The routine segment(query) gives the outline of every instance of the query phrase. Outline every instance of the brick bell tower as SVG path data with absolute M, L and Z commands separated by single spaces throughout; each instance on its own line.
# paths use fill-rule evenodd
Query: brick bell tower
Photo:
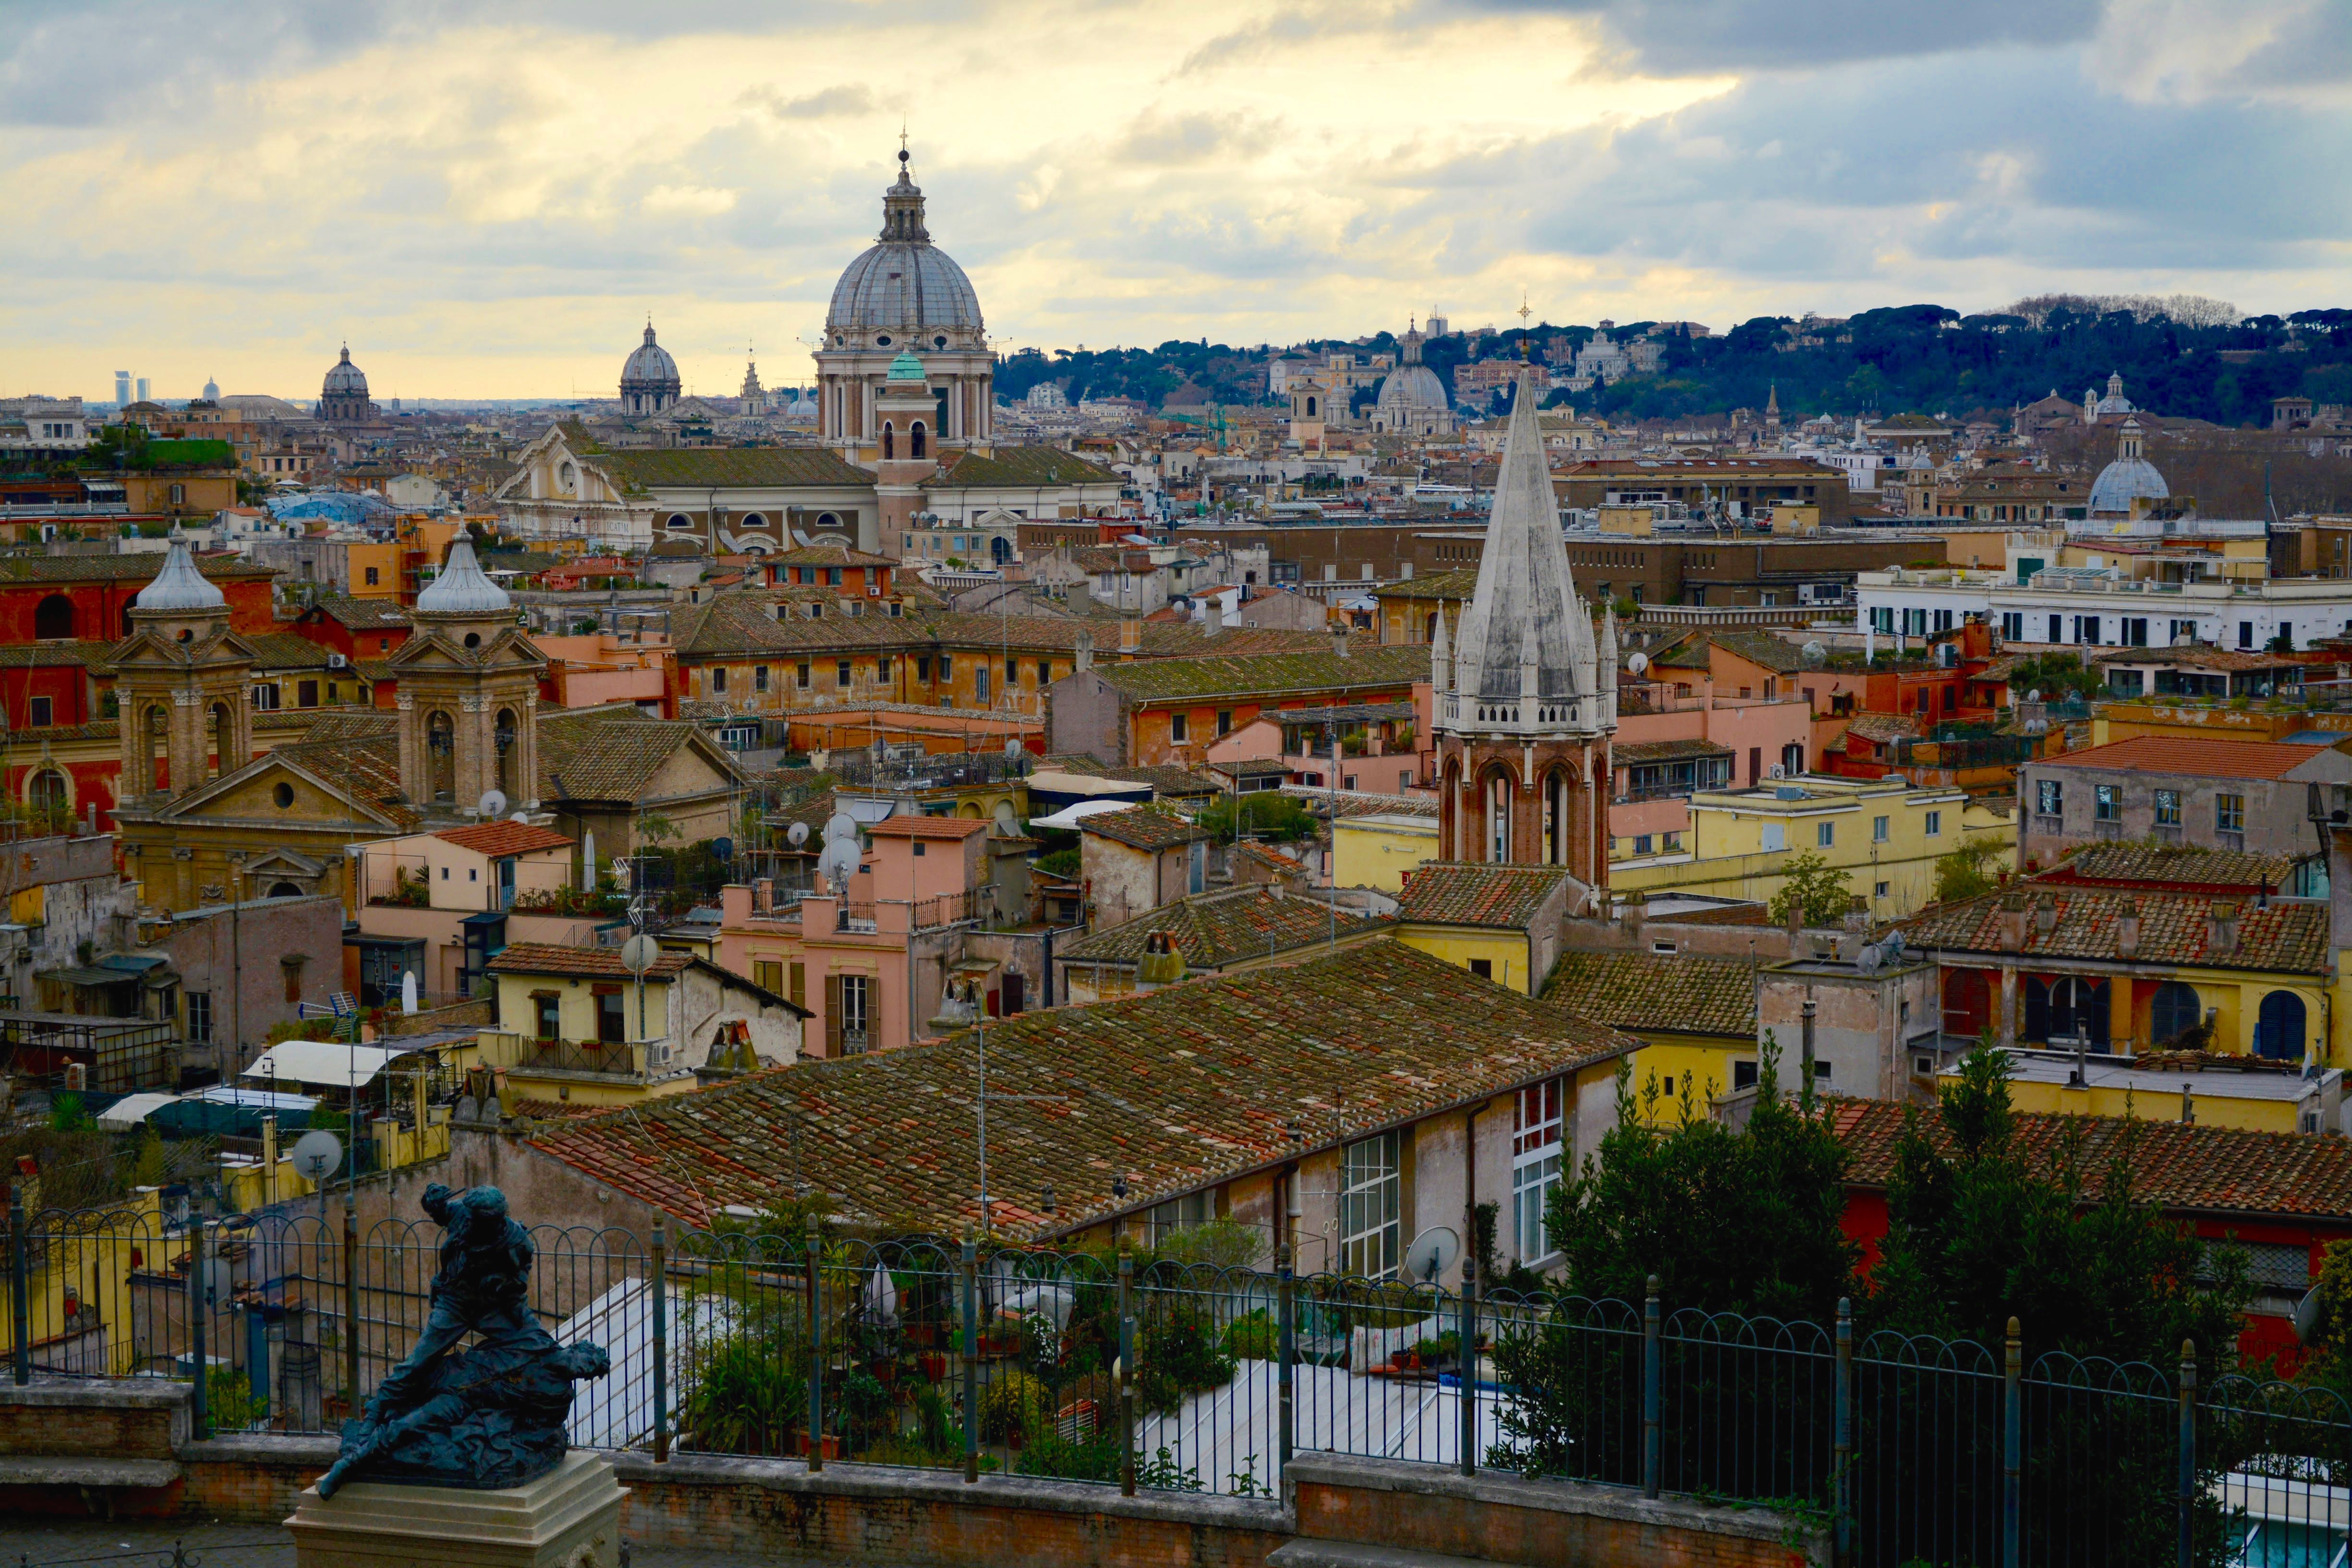
M 1523 375 L 1517 386 L 1474 597 L 1463 615 L 1457 641 L 1450 642 L 1441 612 L 1432 648 L 1440 784 L 1440 855 L 1446 859 L 1561 866 L 1593 889 L 1607 885 L 1612 737 L 1617 726 L 1618 648 L 1613 608 L 1606 611 L 1599 630 L 1573 583 L 1536 411 L 1537 396 Z

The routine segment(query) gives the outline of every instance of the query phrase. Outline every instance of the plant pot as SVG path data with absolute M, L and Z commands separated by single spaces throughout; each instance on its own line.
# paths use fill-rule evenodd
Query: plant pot
M 840 1438 L 838 1434 L 828 1433 L 822 1435 L 821 1445 L 822 1457 L 828 1461 L 840 1458 Z M 808 1435 L 804 1432 L 794 1434 L 793 1452 L 796 1456 L 804 1458 L 809 1454 L 810 1448 Z
M 944 1354 L 935 1351 L 929 1351 L 919 1354 L 917 1359 L 921 1375 L 929 1382 L 934 1384 L 945 1383 L 948 1373 L 948 1359 Z

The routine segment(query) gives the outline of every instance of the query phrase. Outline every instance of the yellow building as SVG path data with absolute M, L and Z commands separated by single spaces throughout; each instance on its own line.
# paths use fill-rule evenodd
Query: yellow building
M 1755 1083 L 1759 1066 L 1755 963 L 1745 959 L 1629 951 L 1563 952 L 1543 987 L 1542 997 L 1574 1016 L 1638 1036 L 1645 1046 L 1630 1058 L 1636 1100 L 1647 1119 L 1659 1124 L 1677 1121 L 1686 1104 L 1691 1116 L 1706 1117 L 1712 1099 Z
M 1406 944 L 1523 994 L 1534 994 L 1554 963 L 1573 884 L 1564 868 L 1528 864 L 1431 861 L 1411 870 L 1400 890 L 1395 937 Z
M 2343 1069 L 2327 1068 L 2315 1077 L 2306 1077 L 2299 1062 L 2275 1062 L 2254 1057 L 2181 1062 L 2162 1057 L 2121 1060 L 2107 1057 L 2076 1057 L 2074 1052 L 2021 1050 L 2012 1055 L 2011 1102 L 2021 1112 L 2193 1121 L 2197 1124 L 2269 1132 L 2341 1133 Z M 1943 1074 L 1948 1082 L 1958 1071 L 1955 1066 Z
M 1906 917 L 1930 901 L 1937 860 L 1968 842 L 1988 837 L 2002 847 L 1996 868 L 2014 864 L 2014 827 L 2010 816 L 1971 801 L 1961 788 L 1916 788 L 1898 777 L 1870 780 L 1806 774 L 1751 787 L 1696 792 L 1690 799 L 1691 839 L 1685 854 L 1611 870 L 1612 887 L 1769 900 L 1785 886 L 1788 865 L 1800 855 L 1815 854 L 1841 877 L 1875 921 Z
M 1341 816 L 1333 826 L 1334 881 L 1339 888 L 1370 888 L 1388 894 L 1399 891 L 1408 872 L 1438 856 L 1438 824 L 1433 802 L 1428 814 L 1398 810 Z

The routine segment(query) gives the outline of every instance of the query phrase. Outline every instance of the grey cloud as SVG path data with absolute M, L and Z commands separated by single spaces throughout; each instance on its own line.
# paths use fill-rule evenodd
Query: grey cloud
M 741 102 L 762 109 L 782 119 L 816 119 L 853 116 L 871 112 L 879 104 L 872 89 L 862 84 L 842 84 L 789 100 L 767 87 L 743 93 Z
M 1830 62 L 1923 56 L 2008 44 L 2050 47 L 2090 37 L 2102 14 L 2100 0 L 1465 0 L 1476 7 L 1587 16 L 1600 25 L 1605 37 L 1646 69 L 1671 75 L 1763 68 L 1802 68 Z
M 1278 122 L 1237 113 L 1167 113 L 1155 110 L 1138 116 L 1117 143 L 1113 157 L 1121 162 L 1150 165 L 1194 165 L 1228 152 L 1238 153 L 1244 145 L 1260 144 L 1275 136 Z

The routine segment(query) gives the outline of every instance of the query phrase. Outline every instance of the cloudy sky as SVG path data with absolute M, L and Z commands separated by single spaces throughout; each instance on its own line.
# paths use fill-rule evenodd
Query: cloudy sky
M 992 335 L 1007 347 L 1356 335 L 1439 307 L 1458 325 L 1508 321 L 1523 293 L 1546 319 L 1738 319 L 1930 300 L 1977 310 L 2041 289 L 2212 293 L 2254 311 L 2352 303 L 2352 5 L 2344 0 L 89 0 L 0 6 L 0 389 L 110 397 L 116 367 L 152 376 L 159 396 L 222 388 L 310 397 L 344 337 L 380 396 L 608 395 L 648 312 L 696 391 L 732 392 L 750 342 L 771 385 L 800 379 L 835 277 L 873 234 L 903 121 L 936 239 L 972 273 Z

